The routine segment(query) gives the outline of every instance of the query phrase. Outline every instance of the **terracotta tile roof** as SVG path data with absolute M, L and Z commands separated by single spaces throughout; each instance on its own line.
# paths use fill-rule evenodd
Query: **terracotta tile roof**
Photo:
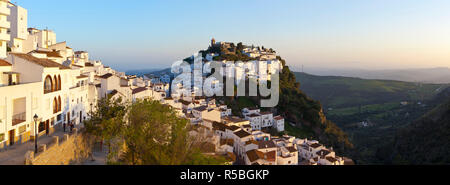
M 85 75 L 81 75 L 76 77 L 78 79 L 84 78 L 88 78 L 89 77 Z
M 252 115 L 248 115 L 248 117 L 252 117 L 252 118 L 261 116 L 257 114 L 250 114 Z
M 76 54 L 87 53 L 86 51 L 75 51 L 77 52 L 73 52 Z
M 233 133 L 240 138 L 245 138 L 243 137 L 251 136 L 251 134 L 243 130 L 239 130 L 241 131 L 235 132 Z
M 184 105 L 186 105 L 186 106 L 191 104 L 192 103 L 187 101 L 183 100 L 178 101 Z
M 227 125 L 217 122 L 213 122 L 212 124 L 213 130 L 219 130 L 225 132 L 225 130 L 229 128 Z
M 317 148 L 323 146 L 317 143 L 313 143 L 315 144 L 311 144 L 310 147 L 315 148 Z
M 287 150 L 292 153 L 297 152 L 298 152 L 296 148 L 295 150 L 295 147 L 286 147 Z
M 113 76 L 113 74 L 109 73 L 101 76 L 98 77 L 105 79 L 107 79 Z
M 276 159 L 276 151 L 273 151 L 266 153 L 261 152 L 257 150 L 251 150 L 246 153 L 248 158 L 249 158 L 250 162 L 253 162 L 258 160 L 261 159 L 268 161 L 274 162 Z
M 61 69 L 72 69 L 68 67 L 60 64 L 48 59 L 43 59 L 32 56 L 27 54 L 17 53 L 9 53 L 12 55 L 16 57 L 18 57 L 28 61 L 34 63 L 43 67 L 54 68 L 52 67 L 57 67 Z
M 226 145 L 233 146 L 234 144 L 234 140 L 232 139 L 221 139 L 220 142 L 221 147 L 222 145 Z
M 274 117 L 274 119 L 280 121 L 278 120 L 282 120 L 285 119 L 281 116 L 278 116 Z
M 272 141 L 259 141 L 258 144 L 258 148 L 260 149 L 275 148 L 276 148 L 276 146 L 274 142 Z
M 55 51 L 49 51 L 37 50 L 33 50 L 35 51 L 31 51 L 30 53 L 34 53 L 45 54 L 48 56 L 46 57 L 58 58 L 62 58 L 64 57 L 60 55 L 59 52 Z
M 202 106 L 194 108 L 194 110 L 201 112 L 202 112 L 208 109 L 208 106 Z
M 249 150 L 251 151 L 247 151 L 246 154 L 248 158 L 251 161 L 249 162 L 253 162 L 257 160 L 263 158 L 260 156 L 263 156 L 262 152 L 260 152 L 256 150 Z
M 85 66 L 77 65 L 73 64 L 72 66 L 79 67 L 79 68 L 83 68 Z
M 0 59 L 0 66 L 12 66 L 10 63 L 4 60 Z
M 229 126 L 229 128 L 231 131 L 235 131 L 241 128 L 235 125 L 231 125 L 233 126 Z
M 145 87 L 140 87 L 132 90 L 132 94 L 136 94 L 147 90 L 147 88 Z

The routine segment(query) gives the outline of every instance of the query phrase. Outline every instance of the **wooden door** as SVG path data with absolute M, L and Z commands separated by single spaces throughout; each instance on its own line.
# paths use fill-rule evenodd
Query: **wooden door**
M 9 131 L 9 136 L 10 146 L 14 145 L 15 143 L 15 130 L 14 129 Z

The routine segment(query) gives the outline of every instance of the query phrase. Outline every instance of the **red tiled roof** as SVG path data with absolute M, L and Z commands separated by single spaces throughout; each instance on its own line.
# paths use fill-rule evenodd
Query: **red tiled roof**
M 86 51 L 75 51 L 77 52 L 73 52 L 76 54 L 87 53 Z
M 113 76 L 113 74 L 109 73 L 101 76 L 98 77 L 105 79 L 107 79 Z
M 132 90 L 132 94 L 136 94 L 147 90 L 147 88 L 145 87 L 140 87 Z
M 272 141 L 259 141 L 258 144 L 258 148 L 261 149 L 272 148 L 276 148 L 276 146 L 274 142 Z
M 312 148 L 317 148 L 321 146 L 322 146 L 322 145 L 315 143 L 310 145 Z
M 33 50 L 35 51 L 31 51 L 30 53 L 34 53 L 45 54 L 48 56 L 46 57 L 60 58 L 64 58 L 58 53 L 60 52 L 54 51 L 47 51 L 37 50 Z
M 78 79 L 84 78 L 88 78 L 89 77 L 85 75 L 81 75 L 76 77 Z
M 212 124 L 213 130 L 219 130 L 225 132 L 226 129 L 228 129 L 230 128 L 226 125 L 222 123 L 217 122 L 213 122 Z
M 23 59 L 41 66 L 44 67 L 57 67 L 61 69 L 70 69 L 69 67 L 65 66 L 48 59 L 43 59 L 32 56 L 27 54 L 17 53 L 9 53 L 12 55 Z
M 297 151 L 295 148 L 296 147 L 286 147 L 287 150 L 292 153 L 294 152 L 298 152 Z
M 277 116 L 273 118 L 276 120 L 281 120 L 285 119 L 281 116 Z
M 241 128 L 235 125 L 231 125 L 233 126 L 229 126 L 229 129 L 233 131 L 235 131 Z
M 0 59 L 0 66 L 12 66 L 10 63 L 4 60 Z
M 259 159 L 262 159 L 268 161 L 272 161 L 272 162 L 276 160 L 276 151 L 273 151 L 265 153 L 261 152 L 257 150 L 251 150 L 246 153 L 251 163 Z
M 240 138 L 244 138 L 245 137 L 250 136 L 252 135 L 247 132 L 243 130 L 240 130 L 240 131 L 233 133 Z

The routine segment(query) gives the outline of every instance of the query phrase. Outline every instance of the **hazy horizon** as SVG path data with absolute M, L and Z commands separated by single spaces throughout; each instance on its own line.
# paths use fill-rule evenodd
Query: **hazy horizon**
M 17 4 L 28 10 L 28 27 L 47 28 L 56 31 L 58 41 L 67 41 L 70 46 L 77 50 L 88 50 L 93 59 L 101 59 L 106 65 L 122 70 L 154 68 L 165 68 L 175 61 L 180 60 L 200 50 L 207 48 L 212 37 L 219 41 L 241 42 L 273 48 L 287 61 L 288 65 L 312 68 L 326 67 L 336 69 L 354 68 L 377 69 L 425 68 L 450 67 L 450 22 L 449 1 L 439 0 L 424 1 L 416 0 L 393 0 L 365 1 L 351 0 L 343 2 L 331 0 L 315 1 L 279 1 L 257 0 L 239 1 L 235 0 L 225 1 L 183 1 L 179 0 L 161 1 L 140 1 L 126 2 L 114 0 L 76 1 L 42 0 L 16 0 Z

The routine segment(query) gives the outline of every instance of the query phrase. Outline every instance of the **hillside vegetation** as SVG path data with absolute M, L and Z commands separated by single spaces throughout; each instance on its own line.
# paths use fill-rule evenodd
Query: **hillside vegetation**
M 395 138 L 394 142 L 386 146 L 385 151 L 380 151 L 381 155 L 385 154 L 387 159 L 390 159 L 393 164 L 450 164 L 450 88 L 445 93 L 441 93 L 441 96 L 438 96 L 437 100 L 445 103 L 443 103 L 432 110 L 416 121 L 406 127 L 399 130 Z M 389 146 L 394 146 L 391 151 Z
M 385 147 L 393 142 L 396 134 L 399 129 L 406 127 L 411 123 L 435 107 L 442 102 L 434 97 L 442 97 L 445 89 L 449 85 L 421 84 L 395 81 L 379 80 L 367 80 L 356 78 L 325 76 L 316 76 L 303 73 L 296 73 L 297 79 L 302 83 L 301 89 L 309 94 L 314 98 L 319 100 L 327 107 L 326 111 L 327 118 L 337 123 L 339 127 L 349 134 L 351 142 L 356 145 L 350 156 L 360 164 L 385 164 L 388 157 L 383 153 L 387 150 Z M 401 102 L 408 103 L 402 105 Z M 366 125 L 362 125 L 363 121 Z
M 301 89 L 316 99 L 320 100 L 325 107 L 334 109 L 352 107 L 362 105 L 381 104 L 394 102 L 398 104 L 402 101 L 423 101 L 431 98 L 441 90 L 449 85 L 435 84 L 424 84 L 407 82 L 383 80 L 369 80 L 357 78 L 330 76 L 317 76 L 296 72 L 295 74 L 298 81 L 302 84 Z

